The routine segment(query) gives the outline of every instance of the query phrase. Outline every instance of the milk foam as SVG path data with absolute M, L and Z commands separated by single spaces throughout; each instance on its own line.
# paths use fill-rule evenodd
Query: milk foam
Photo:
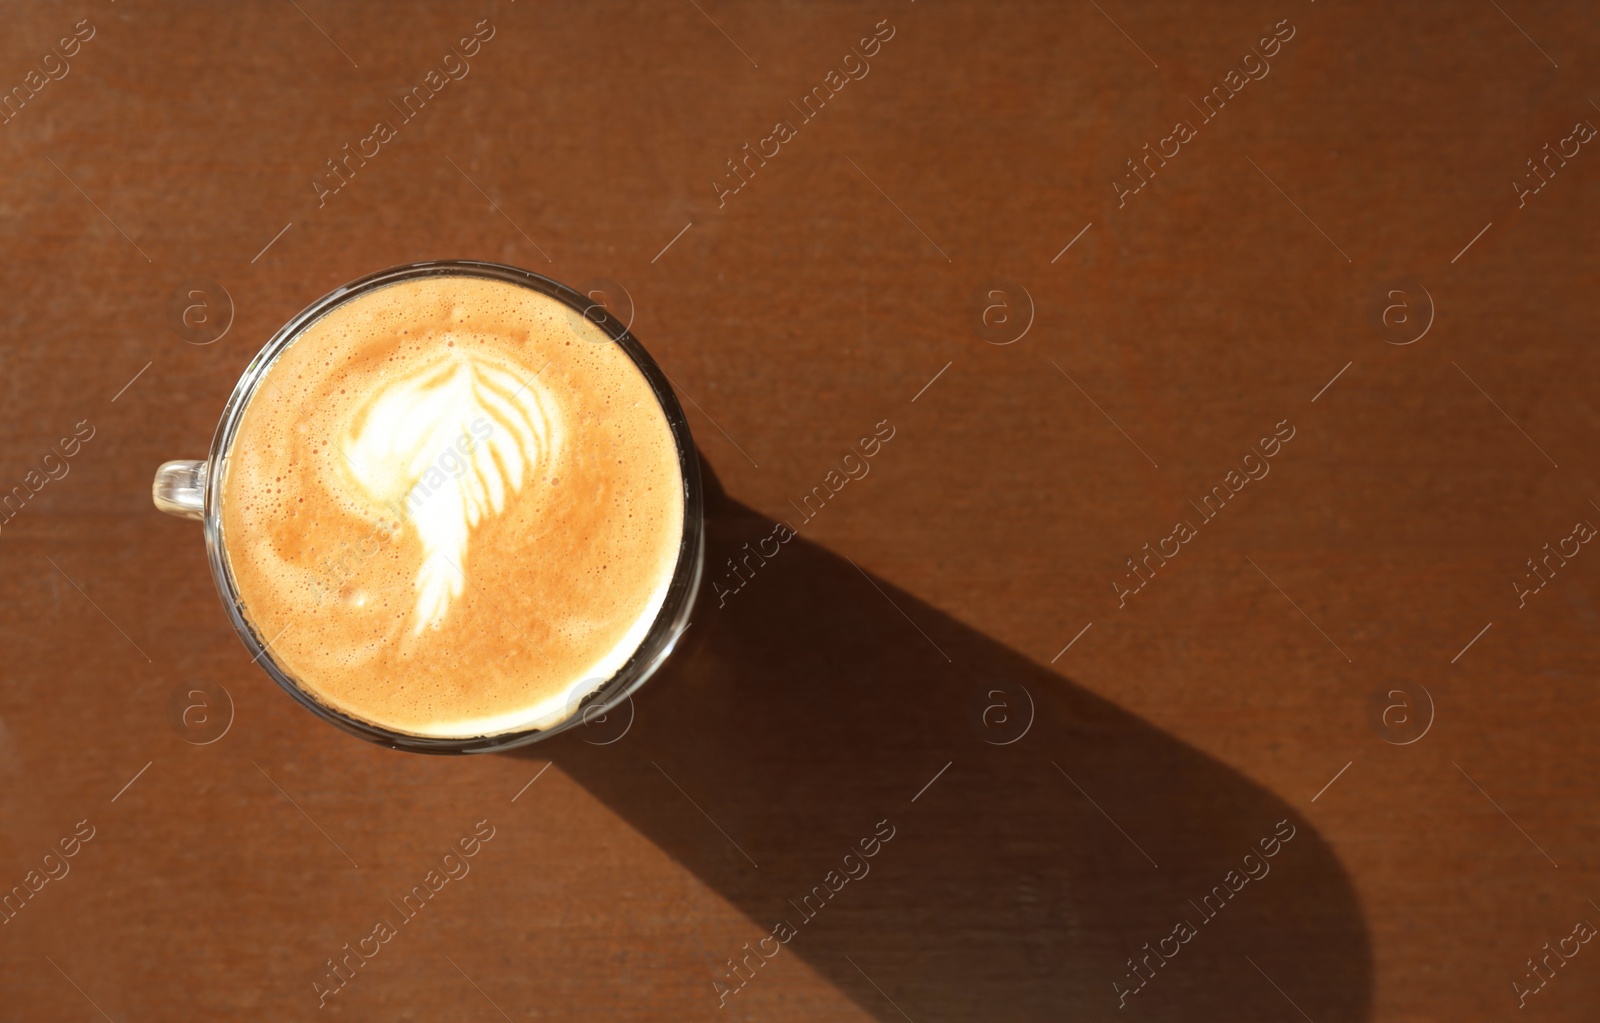
M 311 325 L 271 366 L 243 414 L 220 480 L 225 549 L 244 610 L 277 664 L 320 702 L 389 730 L 423 736 L 466 737 L 554 725 L 631 657 L 654 624 L 670 588 L 683 530 L 683 482 L 672 431 L 644 376 L 623 352 L 561 303 L 516 285 L 474 277 L 412 279 L 348 300 Z
M 418 573 L 414 633 L 443 624 L 451 600 L 462 595 L 470 530 L 486 516 L 500 514 L 509 495 L 521 490 L 524 480 L 553 458 L 564 427 L 558 416 L 553 422 L 547 410 L 555 406 L 533 378 L 520 383 L 514 370 L 448 346 L 441 356 L 380 384 L 356 410 L 342 443 L 353 478 L 378 510 L 401 508 L 423 544 L 424 559 Z

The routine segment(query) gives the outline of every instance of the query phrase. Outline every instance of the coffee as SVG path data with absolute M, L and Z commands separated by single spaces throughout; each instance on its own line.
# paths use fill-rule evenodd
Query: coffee
M 349 298 L 310 324 L 269 366 L 242 413 L 221 469 L 220 517 L 225 553 L 244 615 L 279 667 L 316 701 L 377 728 L 413 736 L 459 738 L 549 727 L 568 716 L 578 699 L 617 672 L 643 643 L 668 595 L 684 538 L 685 484 L 672 428 L 649 382 L 623 349 L 565 304 L 512 282 L 462 275 L 408 278 Z

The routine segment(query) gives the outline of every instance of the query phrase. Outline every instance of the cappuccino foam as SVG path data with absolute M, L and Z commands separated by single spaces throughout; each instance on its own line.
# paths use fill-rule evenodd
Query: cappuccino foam
M 465 738 L 553 725 L 629 659 L 654 624 L 673 578 L 684 527 L 684 484 L 674 436 L 649 383 L 626 353 L 566 305 L 525 287 L 474 276 L 407 279 L 345 301 L 308 326 L 267 370 L 238 423 L 220 478 L 224 550 L 246 616 L 278 665 L 317 701 L 383 729 L 418 736 Z

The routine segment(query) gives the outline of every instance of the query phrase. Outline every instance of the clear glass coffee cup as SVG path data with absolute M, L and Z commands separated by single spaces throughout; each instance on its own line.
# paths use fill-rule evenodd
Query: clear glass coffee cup
M 625 702 L 667 659 L 688 624 L 701 579 L 704 550 L 704 509 L 698 458 L 684 413 L 664 373 L 623 323 L 616 319 L 601 301 L 538 274 L 510 266 L 479 261 L 438 261 L 394 267 L 359 279 L 322 297 L 283 326 L 250 363 L 228 399 L 206 461 L 168 461 L 158 468 L 152 490 L 155 506 L 163 512 L 203 522 L 212 576 L 223 605 L 253 661 L 306 709 L 350 733 L 388 748 L 411 752 L 445 754 L 497 752 L 532 743 L 594 720 Z M 408 734 L 370 722 L 322 701 L 272 655 L 272 638 L 258 629 L 242 599 L 230 563 L 222 511 L 224 486 L 240 422 L 274 363 L 317 321 L 347 302 L 397 283 L 432 277 L 476 278 L 524 287 L 565 305 L 576 340 L 617 345 L 642 375 L 670 428 L 683 490 L 682 533 L 665 598 L 639 644 L 625 662 L 606 678 L 581 680 L 563 718 L 550 724 L 489 734 L 450 736 Z

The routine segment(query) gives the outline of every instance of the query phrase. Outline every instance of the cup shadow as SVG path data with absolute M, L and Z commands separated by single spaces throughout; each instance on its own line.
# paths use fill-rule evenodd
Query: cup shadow
M 1350 880 L 1326 843 L 1289 805 L 1235 771 L 797 535 L 763 562 L 749 551 L 773 550 L 774 522 L 728 498 L 707 470 L 707 581 L 678 651 L 627 706 L 513 755 L 550 760 L 751 918 L 747 946 L 705 949 L 707 1002 L 738 1006 L 753 986 L 781 986 L 784 959 L 797 955 L 879 1020 L 1130 1018 L 1161 1020 L 1295 1019 L 1303 1012 L 1322 1023 L 1369 1019 L 1373 980 L 1368 935 Z M 748 559 L 747 583 L 720 598 L 730 559 Z

